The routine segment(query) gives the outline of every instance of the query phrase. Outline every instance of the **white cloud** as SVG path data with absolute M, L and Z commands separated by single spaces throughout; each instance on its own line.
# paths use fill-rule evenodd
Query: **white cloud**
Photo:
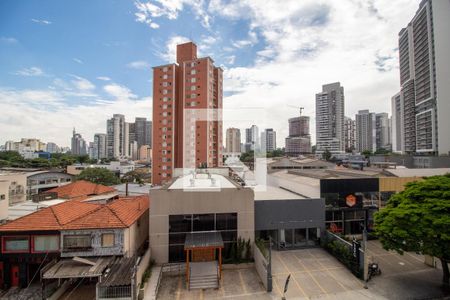
M 271 127 L 278 131 L 278 144 L 284 146 L 284 139 L 288 134 L 288 118 L 298 115 L 298 111 L 287 106 L 292 105 L 305 107 L 304 113 L 311 116 L 310 129 L 315 140 L 315 94 L 321 91 L 322 84 L 338 81 L 345 87 L 345 114 L 353 118 L 359 109 L 369 109 L 375 112 L 390 112 L 390 97 L 399 90 L 398 58 L 397 49 L 398 33 L 412 18 L 419 4 L 414 1 L 404 0 L 395 1 L 381 0 L 374 2 L 359 0 L 326 1 L 306 0 L 267 1 L 262 6 L 259 0 L 238 0 L 226 1 L 212 0 L 208 8 L 209 12 L 226 19 L 234 20 L 243 19 L 248 21 L 252 38 L 264 46 L 247 67 L 239 67 L 225 68 L 224 77 L 224 107 L 230 109 L 240 109 L 243 103 L 250 107 L 260 107 L 271 115 L 261 121 L 260 128 Z M 236 116 L 225 111 L 224 128 L 235 126 L 244 128 L 251 125 L 252 120 L 258 119 L 259 115 L 250 115 L 247 122 L 236 124 L 228 120 Z M 233 42 L 234 47 L 250 45 L 250 38 Z
M 130 91 L 131 90 L 126 87 L 121 85 L 115 84 L 111 84 L 104 86 L 104 90 L 115 99 L 122 100 L 131 99 L 135 99 L 137 96 Z
M 172 36 L 166 43 L 165 51 L 162 53 L 158 53 L 158 54 L 161 58 L 167 62 L 172 63 L 176 61 L 176 46 L 179 44 L 185 43 L 190 41 L 191 40 L 186 37 L 182 36 Z
M 16 75 L 31 77 L 32 76 L 44 76 L 45 74 L 42 69 L 41 69 L 37 67 L 31 67 L 29 68 L 24 68 L 14 73 Z
M 127 67 L 133 69 L 143 70 L 148 69 L 151 67 L 149 63 L 146 61 L 141 60 L 137 61 L 134 61 L 127 64 Z
M 95 133 L 100 132 L 106 132 L 106 120 L 116 113 L 125 113 L 127 120 L 132 121 L 136 117 L 144 117 L 151 118 L 152 113 L 151 106 L 151 97 L 139 98 L 135 97 L 126 87 L 119 88 L 107 88 L 114 94 L 121 97 L 104 99 L 100 98 L 96 101 L 83 104 L 79 103 L 72 105 L 67 105 L 68 99 L 64 92 L 57 90 L 24 90 L 0 88 L 0 110 L 9 112 L 0 121 L 0 128 L 9 128 L 2 134 L 0 143 L 10 140 L 17 140 L 23 137 L 36 137 L 45 142 L 52 141 L 61 146 L 70 146 L 71 133 L 74 125 L 87 141 L 92 141 Z M 118 95 L 116 91 L 121 91 Z
M 154 29 L 159 28 L 159 24 L 155 23 L 154 19 L 164 17 L 170 20 L 177 19 L 179 14 L 183 9 L 184 6 L 190 6 L 195 16 L 205 28 L 210 28 L 210 17 L 205 8 L 204 1 L 202 0 L 156 0 L 152 2 L 147 2 L 135 1 L 135 7 L 139 10 L 135 13 L 136 21 L 147 25 Z
M 73 58 L 73 62 L 74 61 L 80 64 L 84 64 L 84 63 L 81 59 L 75 58 Z
M 75 79 L 71 81 L 75 88 L 81 91 L 87 92 L 85 91 L 91 91 L 95 89 L 95 85 L 93 83 L 86 79 L 82 77 L 75 75 L 70 75 Z
M 45 25 L 49 25 L 53 23 L 52 22 L 44 19 L 31 19 L 32 22 Z
M 18 42 L 18 40 L 14 38 L 10 37 L 0 37 L 0 42 L 6 44 L 17 44 Z
M 112 79 L 110 77 L 104 76 L 98 76 L 97 79 L 100 80 L 105 81 L 109 81 Z

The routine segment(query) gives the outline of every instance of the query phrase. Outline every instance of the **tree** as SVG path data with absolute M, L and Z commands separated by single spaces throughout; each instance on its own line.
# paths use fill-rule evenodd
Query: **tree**
M 439 258 L 441 262 L 443 271 L 443 284 L 446 289 L 450 289 L 448 264 L 450 261 L 450 174 L 443 176 L 434 176 L 418 182 L 414 182 L 407 184 L 405 190 L 392 196 L 389 200 L 386 207 L 375 214 L 375 228 L 377 236 L 379 237 L 383 247 L 387 250 L 394 250 L 401 254 L 406 251 L 413 251 Z
M 327 161 L 329 161 L 332 155 L 330 151 L 327 149 L 322 153 L 322 158 L 326 160 Z
M 121 179 L 121 182 L 125 183 L 126 187 L 126 194 L 128 197 L 128 187 L 129 183 L 138 183 L 139 185 L 143 185 L 144 183 L 143 175 L 135 170 L 133 171 L 127 172 L 126 175 L 125 173 Z
M 360 153 L 365 156 L 367 158 L 372 155 L 372 151 L 370 150 L 365 150 Z
M 120 180 L 113 172 L 103 168 L 87 168 L 81 172 L 76 178 L 78 180 L 84 180 L 89 181 L 93 183 L 105 185 L 109 186 L 110 185 L 120 184 Z

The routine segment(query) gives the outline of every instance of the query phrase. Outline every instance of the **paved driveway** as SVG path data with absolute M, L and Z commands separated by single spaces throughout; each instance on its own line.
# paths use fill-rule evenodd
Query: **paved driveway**
M 156 299 L 190 299 L 194 300 L 201 299 L 246 299 L 251 300 L 256 299 L 260 300 L 272 298 L 265 290 L 253 266 L 249 268 L 235 269 L 227 269 L 222 271 L 222 277 L 219 289 L 208 289 L 204 290 L 200 289 L 187 290 L 184 276 L 172 276 L 163 274 L 159 291 Z
M 378 262 L 382 272 L 381 276 L 377 276 L 370 280 L 368 284 L 370 290 L 389 299 L 426 299 L 443 297 L 444 295 L 441 289 L 442 270 L 429 267 L 424 262 L 424 257 L 418 254 L 405 252 L 403 256 L 393 251 L 387 251 L 383 249 L 378 241 L 368 241 L 368 261 L 372 260 Z
M 368 297 L 367 290 L 364 289 L 361 281 L 359 280 L 338 261 L 326 251 L 320 248 L 314 248 L 310 249 L 306 249 L 283 251 L 272 251 L 273 296 L 278 299 L 281 297 L 287 275 L 291 274 L 291 278 L 286 296 L 287 299 L 330 298 L 328 299 L 359 299 Z

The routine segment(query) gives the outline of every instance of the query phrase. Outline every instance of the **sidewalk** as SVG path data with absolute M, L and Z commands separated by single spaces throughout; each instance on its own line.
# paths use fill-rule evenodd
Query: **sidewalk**
M 144 300 L 155 300 L 157 295 L 155 294 L 158 282 L 158 278 L 160 274 L 161 268 L 161 266 L 153 266 L 151 270 L 151 275 L 149 279 L 145 288 L 144 295 Z

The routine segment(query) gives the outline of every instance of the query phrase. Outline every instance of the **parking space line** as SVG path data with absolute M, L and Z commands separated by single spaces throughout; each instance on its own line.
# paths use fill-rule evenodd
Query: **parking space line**
M 274 283 L 279 295 L 282 295 L 282 293 L 279 286 L 278 285 L 276 280 L 274 280 L 274 276 L 272 276 L 272 282 Z
M 311 273 L 302 261 L 296 257 L 297 259 L 307 271 L 307 273 L 319 287 L 326 295 L 328 295 L 328 291 L 327 293 L 326 291 L 319 283 Z
M 291 276 L 291 277 L 294 281 L 294 282 L 300 290 L 305 297 L 309 297 L 308 296 L 300 285 L 295 278 L 295 276 Z
M 337 282 L 339 286 L 341 286 L 344 290 L 348 291 L 351 290 L 339 282 L 331 272 L 319 261 L 321 260 L 317 260 L 318 263 L 323 267 L 324 267 L 328 274 Z M 314 257 L 315 257 L 313 253 L 309 253 Z
M 298 274 L 305 273 L 309 272 L 305 270 L 303 271 L 288 272 L 276 273 L 272 273 L 273 276 L 281 275 L 294 274 Z M 331 268 L 325 268 L 314 270 L 315 271 L 324 271 L 335 270 L 339 270 L 346 269 L 343 267 L 333 267 Z
M 239 274 L 240 281 L 242 288 L 242 289 L 246 295 L 247 292 L 247 288 L 246 290 L 245 284 L 241 273 L 241 270 L 238 270 L 238 274 Z

